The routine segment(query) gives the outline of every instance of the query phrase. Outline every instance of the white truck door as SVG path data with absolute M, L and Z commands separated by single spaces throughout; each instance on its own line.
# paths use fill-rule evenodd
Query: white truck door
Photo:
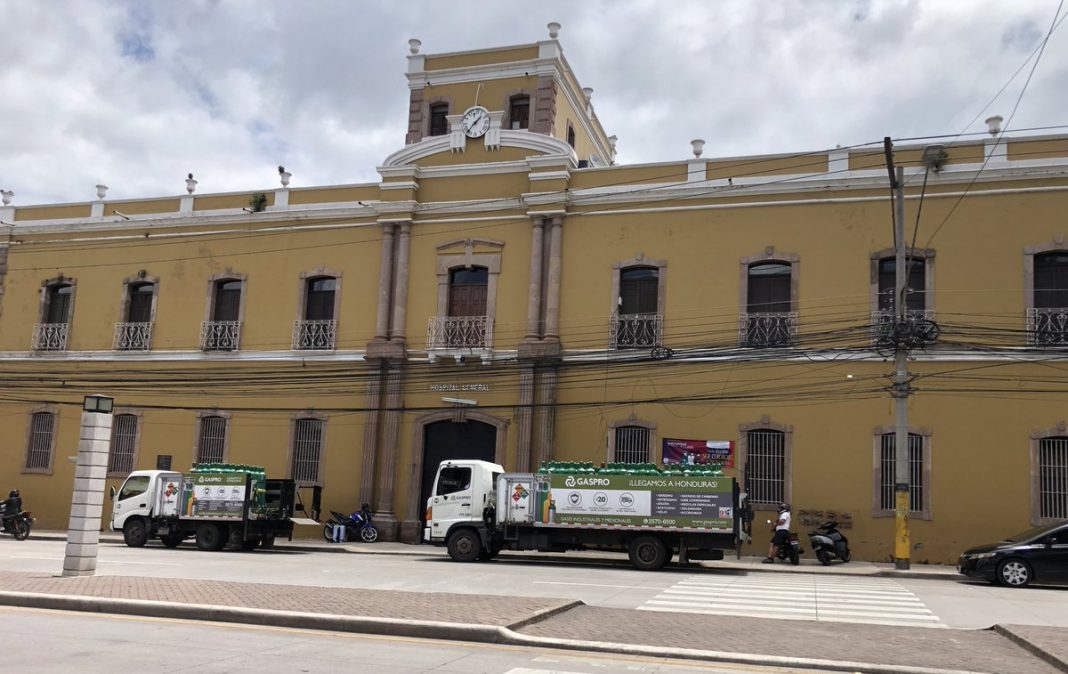
M 446 537 L 451 526 L 458 522 L 479 519 L 482 515 L 481 497 L 476 504 L 474 487 L 476 482 L 480 484 L 485 480 L 478 480 L 472 465 L 459 465 L 443 463 L 439 468 L 431 501 L 432 512 L 431 529 L 431 538 L 438 539 Z
M 121 530 L 128 519 L 133 516 L 149 517 L 152 508 L 156 475 L 135 472 L 129 475 L 116 496 L 113 505 L 112 527 L 116 530 Z

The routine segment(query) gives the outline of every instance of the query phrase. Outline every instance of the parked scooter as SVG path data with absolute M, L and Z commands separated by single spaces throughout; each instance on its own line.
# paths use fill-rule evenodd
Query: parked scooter
M 839 559 L 843 562 L 849 562 L 851 557 L 847 539 L 838 529 L 838 523 L 832 520 L 823 523 L 815 530 L 809 533 L 810 543 L 817 558 L 823 565 L 830 565 L 832 560 Z
M 22 501 L 18 490 L 10 490 L 8 499 L 0 502 L 0 532 L 12 535 L 17 540 L 25 540 L 30 534 L 33 522 L 32 513 L 22 510 Z
M 345 515 L 336 511 L 331 511 L 332 519 L 324 525 L 323 535 L 325 540 L 332 542 L 340 541 L 340 537 L 335 534 L 335 527 L 344 527 L 344 540 L 359 540 L 369 544 L 377 541 L 378 533 L 372 522 L 372 516 L 369 504 L 363 503 L 359 511 L 354 512 L 350 515 Z
M 793 565 L 799 565 L 800 561 L 800 556 L 805 551 L 801 548 L 798 534 L 794 532 L 789 532 L 786 544 L 778 547 L 777 555 L 777 559 L 784 561 L 788 561 Z M 774 522 L 769 519 L 766 524 L 774 526 Z

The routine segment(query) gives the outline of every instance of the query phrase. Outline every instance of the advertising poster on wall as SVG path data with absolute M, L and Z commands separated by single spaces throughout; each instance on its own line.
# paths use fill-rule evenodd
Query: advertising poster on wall
M 247 473 L 206 473 L 204 474 L 186 475 L 183 480 L 182 517 L 241 518 L 246 498 L 246 485 Z
M 724 468 L 734 468 L 734 441 L 696 440 L 664 438 L 662 448 L 662 463 L 667 464 L 683 464 L 698 465 L 719 464 Z

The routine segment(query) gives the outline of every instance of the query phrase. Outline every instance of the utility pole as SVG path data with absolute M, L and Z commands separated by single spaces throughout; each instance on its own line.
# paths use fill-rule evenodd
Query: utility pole
M 895 274 L 896 278 L 894 300 L 894 340 L 895 354 L 894 365 L 893 396 L 895 400 L 895 520 L 894 549 L 895 569 L 906 570 L 910 567 L 909 494 L 908 399 L 911 392 L 908 370 L 908 339 L 911 333 L 906 310 L 906 247 L 904 227 L 904 170 L 902 166 L 893 167 L 891 139 L 887 136 L 884 140 L 884 150 L 894 198 Z

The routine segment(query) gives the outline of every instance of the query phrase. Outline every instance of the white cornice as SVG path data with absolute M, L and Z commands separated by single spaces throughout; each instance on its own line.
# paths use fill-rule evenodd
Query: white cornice
M 548 135 L 522 130 L 509 130 L 501 129 L 500 134 L 500 146 L 530 150 L 541 155 L 561 155 L 574 158 L 574 150 L 565 142 Z M 439 154 L 450 152 L 450 143 L 447 136 L 432 136 L 407 146 L 388 156 L 378 170 L 380 174 L 386 175 L 390 169 L 411 164 L 420 159 Z

